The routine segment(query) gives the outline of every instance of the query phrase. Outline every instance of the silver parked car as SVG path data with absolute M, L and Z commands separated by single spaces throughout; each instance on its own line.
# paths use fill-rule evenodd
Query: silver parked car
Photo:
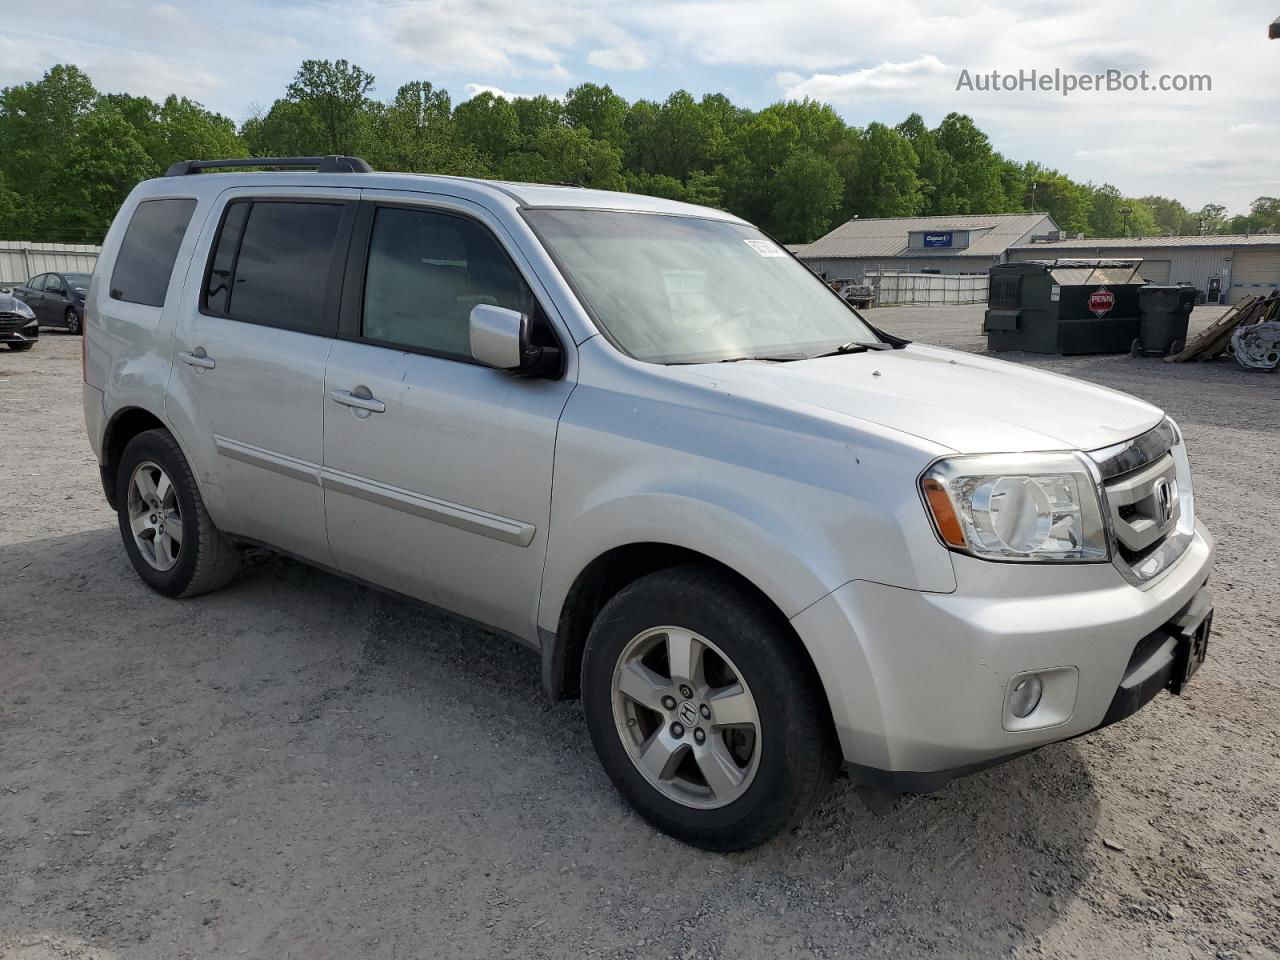
M 168 597 L 192 597 L 229 583 L 245 544 L 260 545 L 474 620 L 541 651 L 544 687 L 553 698 L 581 697 L 590 734 L 607 773 L 636 809 L 662 830 L 710 850 L 746 849 L 799 822 L 842 768 L 872 807 L 1129 716 L 1166 688 L 1178 694 L 1207 653 L 1212 539 L 1196 521 L 1186 447 L 1178 426 L 1155 407 L 1120 393 L 1001 361 L 906 342 L 877 331 L 808 269 L 752 226 L 721 211 L 617 192 L 374 172 L 354 157 L 270 160 L 281 172 L 201 174 L 216 163 L 187 162 L 133 190 L 108 234 L 87 300 L 84 415 L 130 560 L 144 582 Z

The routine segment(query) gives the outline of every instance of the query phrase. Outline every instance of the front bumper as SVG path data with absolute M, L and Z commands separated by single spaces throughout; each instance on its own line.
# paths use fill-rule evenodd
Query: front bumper
M 37 320 L 27 321 L 20 325 L 16 322 L 5 319 L 0 319 L 0 343 L 21 343 L 39 341 L 39 325 Z
M 934 790 L 956 776 L 987 767 L 1040 746 L 1078 736 L 1131 714 L 1167 685 L 1171 671 L 1168 645 L 1151 638 L 1168 633 L 1201 595 L 1212 564 L 1213 546 L 1209 532 L 1200 525 L 1183 555 L 1160 578 L 1142 588 L 1126 583 L 1111 564 L 1067 566 L 997 564 L 956 556 L 957 591 L 949 594 L 932 594 L 864 582 L 849 583 L 799 614 L 792 622 L 814 660 L 825 686 L 849 773 L 858 782 L 903 792 Z M 1023 721 L 1012 718 L 1006 705 L 1010 683 L 1031 670 L 1046 677 L 1044 704 Z

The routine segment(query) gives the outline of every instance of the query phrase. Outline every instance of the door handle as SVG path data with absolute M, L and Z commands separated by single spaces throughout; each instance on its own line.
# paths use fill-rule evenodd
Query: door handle
M 216 365 L 215 360 L 207 355 L 203 347 L 198 347 L 192 352 L 179 352 L 178 356 L 181 361 L 193 367 L 204 369 L 214 369 Z
M 331 399 L 337 403 L 371 413 L 383 413 L 386 408 L 385 403 L 370 396 L 361 396 L 351 391 L 339 390 L 334 390 L 330 392 Z

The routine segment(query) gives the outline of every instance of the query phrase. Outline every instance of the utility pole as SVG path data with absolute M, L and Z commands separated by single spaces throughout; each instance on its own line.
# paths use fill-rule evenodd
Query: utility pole
M 1127 237 L 1129 233 L 1129 218 L 1133 211 L 1132 207 L 1122 207 L 1120 212 L 1122 213 L 1124 226 L 1123 227 L 1123 235 Z

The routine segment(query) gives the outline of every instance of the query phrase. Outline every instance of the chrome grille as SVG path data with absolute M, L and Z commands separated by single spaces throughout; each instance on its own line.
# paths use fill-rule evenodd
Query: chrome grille
M 1141 584 L 1154 579 L 1180 556 L 1190 542 L 1194 529 L 1189 472 L 1186 466 L 1184 449 L 1175 426 L 1167 418 L 1151 430 L 1129 441 L 1089 453 L 1101 475 L 1115 563 L 1131 582 Z
M 0 332 L 5 333 L 9 333 L 14 332 L 31 322 L 32 318 L 13 312 L 0 312 Z

